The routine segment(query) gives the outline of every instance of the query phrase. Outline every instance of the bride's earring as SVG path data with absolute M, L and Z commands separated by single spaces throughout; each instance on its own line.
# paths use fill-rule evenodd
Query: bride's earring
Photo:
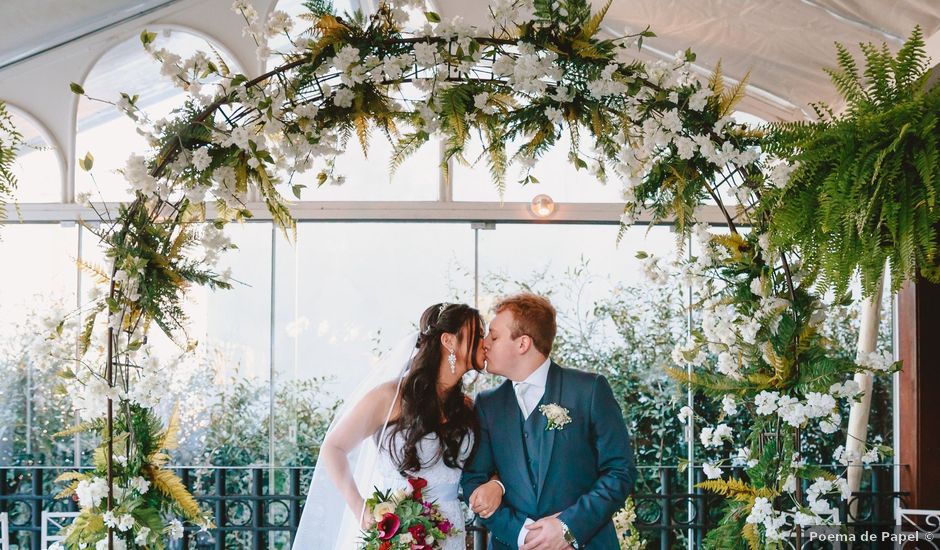
M 451 373 L 454 374 L 456 373 L 456 362 L 457 360 L 455 352 L 451 350 L 448 356 L 448 361 L 450 368 Z

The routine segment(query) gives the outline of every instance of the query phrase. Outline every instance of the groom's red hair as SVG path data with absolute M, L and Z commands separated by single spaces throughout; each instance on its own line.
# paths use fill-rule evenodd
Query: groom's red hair
M 557 329 L 556 322 L 556 310 L 547 298 L 530 292 L 524 292 L 506 297 L 499 301 L 495 307 L 495 314 L 507 310 L 513 314 L 513 322 L 511 328 L 511 335 L 514 339 L 526 334 L 532 338 L 534 347 L 546 357 L 550 355 Z

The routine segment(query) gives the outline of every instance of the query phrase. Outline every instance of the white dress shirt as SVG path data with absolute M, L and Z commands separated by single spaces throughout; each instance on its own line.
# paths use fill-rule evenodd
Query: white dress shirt
M 544 363 L 541 365 L 523 381 L 519 382 L 514 382 L 513 386 L 520 409 L 526 419 L 532 412 L 543 396 L 546 388 L 548 374 L 551 363 L 551 359 L 546 359 Z M 526 518 L 523 527 L 520 531 L 517 541 L 519 548 L 524 545 L 528 531 L 525 527 L 535 522 L 530 518 Z
M 520 382 L 513 382 L 513 388 L 520 408 L 526 420 L 543 396 L 546 388 L 548 374 L 551 363 L 551 359 L 546 359 L 544 363 L 542 364 L 524 380 Z

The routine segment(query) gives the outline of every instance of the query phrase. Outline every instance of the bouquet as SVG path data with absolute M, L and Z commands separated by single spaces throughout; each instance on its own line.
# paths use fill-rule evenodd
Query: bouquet
M 362 550 L 435 550 L 441 548 L 441 542 L 450 535 L 456 533 L 455 526 L 444 517 L 435 503 L 424 501 L 422 491 L 427 485 L 427 481 L 421 478 L 408 478 L 409 488 L 382 492 L 378 488 L 366 502 L 366 512 L 371 513 L 376 523 L 370 528 L 362 532 Z

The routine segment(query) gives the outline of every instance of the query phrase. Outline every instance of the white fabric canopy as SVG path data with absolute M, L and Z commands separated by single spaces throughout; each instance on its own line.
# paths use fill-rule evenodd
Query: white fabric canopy
M 730 84 L 750 72 L 748 95 L 738 109 L 768 120 L 798 120 L 812 117 L 811 101 L 824 101 L 839 109 L 838 96 L 822 68 L 835 64 L 835 41 L 842 42 L 857 54 L 859 42 L 886 43 L 895 52 L 917 24 L 922 27 L 935 65 L 940 59 L 940 0 L 613 0 L 606 21 L 606 30 L 615 35 L 643 30 L 649 25 L 658 36 L 644 41 L 644 50 L 637 55 L 648 60 L 671 58 L 676 52 L 690 47 L 698 54 L 697 69 L 708 75 L 720 59 Z M 144 91 L 139 73 L 145 57 L 135 42 L 140 30 L 176 29 L 212 43 L 236 66 L 250 76 L 262 73 L 265 65 L 255 57 L 256 44 L 242 34 L 243 19 L 231 11 L 231 0 L 9 0 L 0 2 L 0 98 L 30 118 L 69 169 L 64 171 L 63 196 L 69 202 L 75 193 L 74 168 L 76 122 L 81 124 L 86 115 L 68 88 L 69 81 L 89 85 L 89 74 L 110 88 L 156 95 L 170 84 L 147 84 Z M 428 0 L 429 8 L 449 19 L 460 14 L 472 24 L 486 24 L 487 0 Z M 292 11 L 300 9 L 301 0 L 250 0 L 263 18 L 275 7 Z M 333 0 L 340 10 L 370 6 L 378 0 Z M 593 0 L 597 8 L 604 2 Z

